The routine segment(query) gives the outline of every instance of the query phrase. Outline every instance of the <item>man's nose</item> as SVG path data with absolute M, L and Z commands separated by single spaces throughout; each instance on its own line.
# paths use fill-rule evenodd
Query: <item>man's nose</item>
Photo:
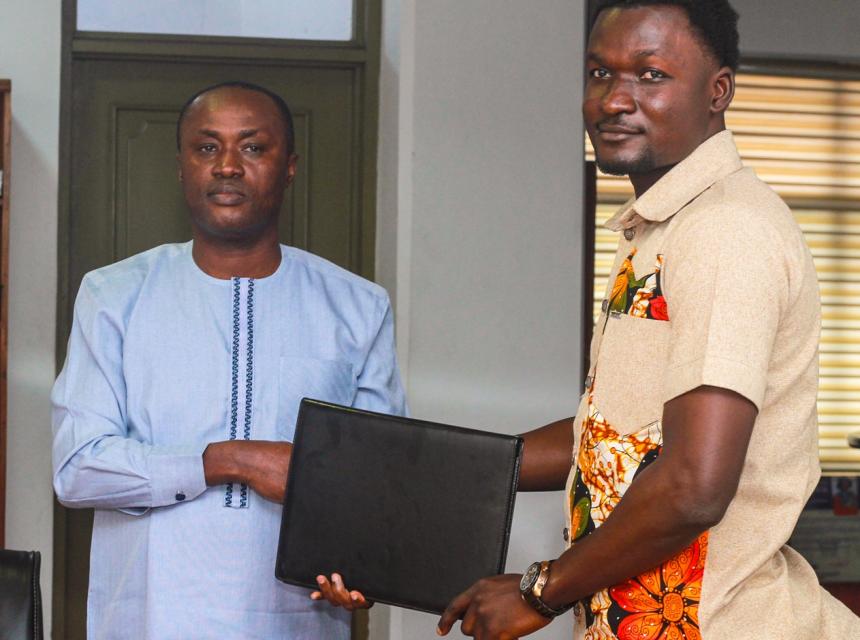
M 625 113 L 633 113 L 636 109 L 636 103 L 630 83 L 622 79 L 616 79 L 608 86 L 601 102 L 603 111 L 610 114 Z
M 233 177 L 242 176 L 244 173 L 241 156 L 238 150 L 232 149 L 224 149 L 217 159 L 213 167 L 213 173 L 222 177 Z

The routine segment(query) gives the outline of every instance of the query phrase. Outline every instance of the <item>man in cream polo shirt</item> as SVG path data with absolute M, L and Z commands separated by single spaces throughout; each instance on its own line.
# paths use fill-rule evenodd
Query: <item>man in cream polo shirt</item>
M 587 80 L 583 108 L 587 129 L 603 172 L 628 175 L 637 195 L 607 223 L 620 234 L 618 254 L 591 345 L 590 369 L 577 415 L 526 434 L 521 490 L 561 489 L 567 476 L 567 550 L 557 560 L 534 563 L 523 575 L 512 574 L 483 579 L 452 601 L 439 623 L 445 635 L 459 617 L 464 634 L 485 640 L 527 636 L 573 606 L 576 638 L 592 640 L 807 640 L 860 638 L 860 620 L 820 587 L 811 566 L 785 544 L 819 477 L 816 406 L 820 314 L 816 272 L 799 228 L 785 204 L 742 163 L 723 116 L 733 97 L 738 55 L 737 15 L 726 0 L 605 0 L 599 3 L 587 50 Z

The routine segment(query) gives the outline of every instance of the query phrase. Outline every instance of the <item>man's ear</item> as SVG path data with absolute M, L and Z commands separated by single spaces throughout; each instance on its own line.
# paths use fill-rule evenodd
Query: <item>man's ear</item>
M 735 90 L 735 73 L 730 67 L 721 67 L 713 77 L 712 85 L 713 89 L 711 108 L 712 113 L 724 113 L 729 107 L 733 99 Z
M 176 158 L 178 175 L 178 179 L 181 184 L 183 181 L 183 176 L 179 153 L 177 151 Z
M 297 154 L 293 153 L 288 157 L 287 166 L 287 186 L 290 186 L 294 180 L 296 172 L 296 168 L 299 157 Z

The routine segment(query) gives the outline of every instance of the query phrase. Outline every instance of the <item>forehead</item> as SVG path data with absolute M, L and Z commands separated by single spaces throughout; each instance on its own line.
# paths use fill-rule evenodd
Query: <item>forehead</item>
M 589 37 L 588 50 L 591 55 L 619 54 L 631 56 L 656 55 L 669 59 L 683 59 L 693 55 L 702 59 L 706 55 L 698 34 L 694 29 L 685 10 L 681 7 L 669 5 L 649 5 L 640 7 L 626 8 L 614 7 L 603 11 L 599 14 Z
M 274 101 L 268 96 L 258 92 L 236 87 L 224 87 L 206 93 L 198 97 L 187 110 L 182 128 L 194 130 L 202 128 L 207 129 L 254 129 L 281 130 L 283 117 Z

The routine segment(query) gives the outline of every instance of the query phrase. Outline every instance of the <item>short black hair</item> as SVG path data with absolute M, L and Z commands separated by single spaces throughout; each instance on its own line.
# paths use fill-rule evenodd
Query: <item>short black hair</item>
M 590 23 L 592 30 L 600 13 L 607 9 L 617 7 L 624 9 L 658 5 L 676 6 L 684 9 L 692 26 L 704 44 L 716 58 L 721 67 L 726 66 L 737 72 L 740 55 L 739 51 L 738 14 L 727 0 L 598 0 L 594 9 Z
M 268 97 L 274 102 L 282 116 L 287 140 L 287 154 L 291 156 L 295 148 L 295 139 L 292 113 L 286 101 L 276 93 L 262 86 L 243 81 L 234 80 L 221 82 L 204 88 L 196 92 L 185 102 L 180 111 L 176 129 L 176 137 L 177 151 L 181 146 L 181 127 L 188 110 L 194 101 L 201 96 L 212 91 L 223 88 L 237 88 L 262 94 Z

